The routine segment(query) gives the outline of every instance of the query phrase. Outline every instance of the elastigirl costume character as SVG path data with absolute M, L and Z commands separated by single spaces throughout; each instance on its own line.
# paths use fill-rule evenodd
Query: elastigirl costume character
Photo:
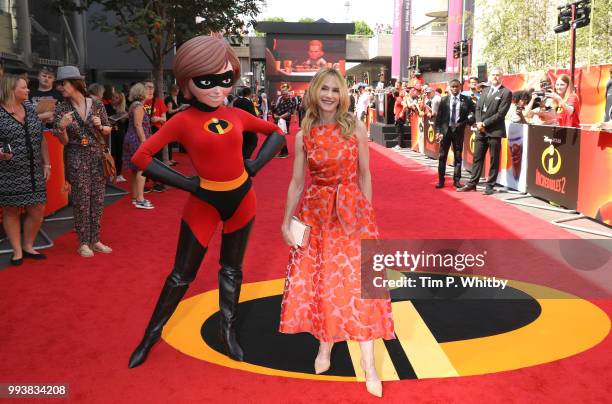
M 219 274 L 220 338 L 229 357 L 239 361 L 243 359 L 243 352 L 236 339 L 235 326 L 237 308 L 242 280 L 242 262 L 255 215 L 256 201 L 250 178 L 277 154 L 285 144 L 285 139 L 278 127 L 239 109 L 224 107 L 223 103 L 240 73 L 240 64 L 232 49 L 224 40 L 207 36 L 198 36 L 184 43 L 177 52 L 173 69 L 179 85 L 192 106 L 171 119 L 153 136 L 140 146 L 132 160 L 149 178 L 191 193 L 183 212 L 174 266 L 164 285 L 143 339 L 131 356 L 129 363 L 130 368 L 143 364 L 151 348 L 160 338 L 163 327 L 171 316 L 196 275 L 214 231 L 221 220 L 223 224 Z M 185 177 L 152 157 L 169 142 L 179 142 L 185 147 L 198 176 Z M 268 136 L 255 160 L 242 160 L 242 131 L 263 133 Z

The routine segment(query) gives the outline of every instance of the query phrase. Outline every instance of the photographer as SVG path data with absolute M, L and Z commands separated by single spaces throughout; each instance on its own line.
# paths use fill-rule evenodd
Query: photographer
M 530 122 L 525 115 L 525 111 L 529 108 L 530 110 L 533 99 L 532 94 L 533 89 L 528 91 L 518 91 L 513 93 L 512 100 L 512 104 L 510 110 L 506 116 L 506 120 L 515 123 L 528 124 Z
M 552 94 L 552 87 L 546 77 L 540 81 L 540 90 L 536 91 L 533 89 L 529 90 L 531 97 L 529 102 L 524 109 L 523 114 L 530 123 L 538 125 L 556 125 L 557 121 L 556 113 L 553 109 L 551 94 Z

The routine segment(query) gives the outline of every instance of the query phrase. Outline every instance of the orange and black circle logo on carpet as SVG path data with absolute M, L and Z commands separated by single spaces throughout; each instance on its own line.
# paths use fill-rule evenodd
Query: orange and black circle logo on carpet
M 233 127 L 232 123 L 228 121 L 221 119 L 216 118 L 212 118 L 204 123 L 204 128 L 210 132 L 217 134 L 224 134 L 230 132 Z
M 391 293 L 396 339 L 375 341 L 376 363 L 379 375 L 384 380 L 393 380 L 478 375 L 528 367 L 565 358 L 587 350 L 602 341 L 609 333 L 610 321 L 606 313 L 588 301 L 541 286 L 510 280 L 501 296 L 496 292 L 496 299 L 488 298 L 486 289 L 470 289 L 469 296 L 436 296 L 426 299 L 408 300 L 403 289 L 394 289 Z M 193 357 L 227 367 L 264 374 L 298 378 L 343 381 L 363 381 L 364 377 L 359 365 L 360 353 L 358 342 L 337 342 L 332 352 L 332 367 L 323 375 L 314 374 L 313 364 L 319 344 L 310 334 L 280 334 L 278 330 L 284 278 L 244 285 L 239 310 L 238 336 L 245 353 L 245 362 L 234 361 L 225 356 L 218 338 L 219 315 L 217 289 L 183 300 L 164 329 L 162 339 L 178 350 Z M 556 296 L 549 299 L 536 299 L 531 296 Z

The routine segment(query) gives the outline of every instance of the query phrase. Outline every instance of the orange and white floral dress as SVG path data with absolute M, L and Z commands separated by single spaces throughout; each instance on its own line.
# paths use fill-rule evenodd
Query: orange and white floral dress
M 358 148 L 356 136 L 346 139 L 336 124 L 315 127 L 304 138 L 304 145 L 311 182 L 305 193 L 297 217 L 311 227 L 309 245 L 291 249 L 281 310 L 280 332 L 287 333 L 309 332 L 320 341 L 332 342 L 349 340 L 356 341 L 366 341 L 380 338 L 395 339 L 390 300 L 386 299 L 361 299 L 360 239 L 377 239 L 378 232 L 372 207 L 361 191 L 358 184 Z

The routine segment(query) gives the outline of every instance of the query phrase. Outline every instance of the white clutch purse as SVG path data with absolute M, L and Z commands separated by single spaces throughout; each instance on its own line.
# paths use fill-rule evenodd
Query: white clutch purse
M 307 245 L 309 240 L 310 231 L 311 227 L 302 222 L 294 216 L 293 216 L 290 222 L 289 230 L 293 238 L 299 247 L 303 247 Z

